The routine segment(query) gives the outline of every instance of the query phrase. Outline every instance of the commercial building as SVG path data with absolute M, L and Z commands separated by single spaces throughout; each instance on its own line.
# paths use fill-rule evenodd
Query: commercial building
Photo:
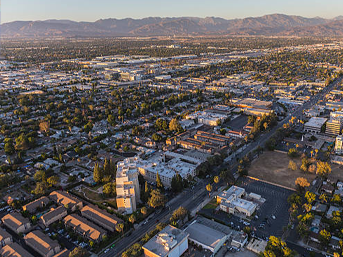
M 227 119 L 228 117 L 228 115 L 212 111 L 213 110 L 206 110 L 204 111 L 200 111 L 190 114 L 189 113 L 186 117 L 186 119 L 191 119 L 199 121 L 197 122 L 199 123 L 211 126 L 217 126 Z
M 338 154 L 343 154 L 343 136 L 341 135 L 340 135 L 336 137 L 335 146 L 335 153 Z
M 190 224 L 185 230 L 189 235 L 189 240 L 195 244 L 200 246 L 204 249 L 206 249 L 212 252 L 213 257 L 223 245 L 229 238 L 233 234 L 232 230 L 228 227 L 208 219 L 198 217 L 195 221 Z
M 337 120 L 331 119 L 330 120 L 326 122 L 326 129 L 325 133 L 330 136 L 335 136 L 339 135 L 341 131 L 342 125 L 340 121 L 341 120 Z
M 263 253 L 267 245 L 267 241 L 265 241 L 261 239 L 252 238 L 250 242 L 248 243 L 247 248 L 249 250 L 257 254 Z
M 40 218 L 45 226 L 47 227 L 51 225 L 53 223 L 59 220 L 62 220 L 66 215 L 67 217 L 67 210 L 64 206 L 60 206 L 55 209 L 52 209 L 47 213 L 41 216 L 41 218 Z
M 49 194 L 51 195 L 48 197 L 58 204 L 67 207 L 72 211 L 74 211 L 83 207 L 83 205 L 82 201 L 81 201 L 76 198 L 72 196 L 68 193 L 63 191 L 55 191 Z
M 96 224 L 112 232 L 116 231 L 115 230 L 115 226 L 119 223 L 123 223 L 123 221 L 117 217 L 113 215 L 108 214 L 106 211 L 101 210 L 97 207 L 91 205 L 87 205 L 82 208 L 81 212 L 82 216 L 90 220 Z
M 243 214 L 247 216 L 251 216 L 255 211 L 257 207 L 257 204 L 242 198 L 245 194 L 245 189 L 235 186 L 233 186 L 226 191 L 221 192 L 217 197 L 217 201 L 220 205 L 220 209 L 225 212 L 232 214 Z M 257 197 L 258 199 L 258 195 L 256 195 Z
M 144 256 L 149 257 L 180 257 L 188 248 L 188 238 L 189 234 L 188 233 L 169 225 L 160 232 L 152 238 L 142 247 L 144 251 Z
M 13 239 L 11 235 L 5 230 L 1 228 L 0 229 L 0 249 L 6 245 L 7 245 L 13 242 Z
M 28 232 L 31 228 L 31 225 L 29 219 L 23 217 L 20 213 L 14 212 L 6 215 L 1 219 L 3 223 L 6 227 L 10 229 L 14 232 L 18 234 L 20 233 L 24 233 Z
M 89 221 L 83 218 L 76 214 L 71 214 L 64 218 L 64 222 L 67 227 L 69 227 L 73 228 L 75 232 L 88 239 L 97 242 L 101 241 L 103 236 L 106 235 L 106 231 Z
M 43 233 L 43 232 L 39 230 L 35 230 L 27 234 L 24 238 L 25 243 L 42 256 L 45 257 L 51 257 L 60 252 L 61 248 L 57 241 L 50 239 L 50 237 Z
M 32 214 L 36 212 L 37 208 L 41 208 L 47 205 L 50 201 L 48 197 L 44 196 L 40 198 L 23 206 L 23 210 L 26 211 L 27 211 Z
M 140 189 L 139 185 L 138 176 L 139 172 L 137 167 L 138 157 L 133 157 L 131 158 L 127 158 L 123 161 L 117 163 L 116 185 L 116 189 L 117 197 L 116 199 L 118 210 L 125 211 L 128 215 L 136 211 L 136 204 L 138 200 L 139 202 L 140 196 Z
M 13 243 L 8 245 L 7 245 L 0 249 L 0 256 L 5 257 L 35 257 L 32 255 L 23 248 L 18 244 L 17 243 Z
M 317 134 L 321 132 L 321 130 L 322 126 L 326 123 L 327 119 L 326 118 L 316 117 L 312 117 L 306 124 L 305 122 L 304 129 L 306 132 L 313 133 Z

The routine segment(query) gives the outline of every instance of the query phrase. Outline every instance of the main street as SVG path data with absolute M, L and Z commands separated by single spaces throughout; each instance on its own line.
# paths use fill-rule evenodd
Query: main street
M 205 200 L 208 196 L 205 189 L 206 185 L 209 181 L 207 180 L 202 180 L 195 186 L 193 190 L 187 189 L 168 205 L 167 208 L 160 212 L 152 215 L 147 223 L 142 225 L 132 232 L 130 236 L 125 237 L 115 243 L 117 245 L 106 253 L 101 254 L 102 257 L 120 256 L 121 253 L 127 249 L 155 227 L 157 221 L 162 222 L 167 221 L 174 210 L 175 210 L 182 206 L 189 210 L 191 210 L 195 208 Z M 263 147 L 269 138 L 273 136 L 278 129 L 283 127 L 283 125 L 289 123 L 292 117 L 301 118 L 304 110 L 312 108 L 312 107 L 340 82 L 341 82 L 343 78 L 339 78 L 310 99 L 308 102 L 297 108 L 295 112 L 290 114 L 287 116 L 273 128 L 269 131 L 263 134 L 255 141 L 251 143 L 240 153 L 235 156 L 237 158 L 241 158 L 254 150 L 259 146 Z M 235 170 L 237 163 L 231 167 Z M 226 163 L 221 166 L 228 166 L 230 163 Z M 298 249 L 300 246 L 297 246 Z

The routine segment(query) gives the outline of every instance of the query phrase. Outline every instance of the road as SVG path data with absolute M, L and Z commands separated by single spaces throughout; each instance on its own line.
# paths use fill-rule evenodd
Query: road
M 192 210 L 205 200 L 208 196 L 205 187 L 209 181 L 205 180 L 202 180 L 195 186 L 193 190 L 187 189 L 177 197 L 179 198 L 173 201 L 168 207 L 158 214 L 155 213 L 146 224 L 141 225 L 140 227 L 133 231 L 131 235 L 123 238 L 117 242 L 115 248 L 110 249 L 107 253 L 100 254 L 103 257 L 107 257 L 120 256 L 120 254 L 141 238 L 155 227 L 156 221 L 163 222 L 168 220 L 173 211 L 182 206 L 189 210 Z M 304 110 L 310 108 L 318 102 L 318 100 L 322 99 L 328 91 L 329 91 L 340 82 L 343 78 L 339 78 L 334 82 L 320 92 L 303 105 L 297 108 L 295 112 L 287 116 L 273 128 L 269 131 L 263 134 L 255 141 L 251 143 L 240 153 L 235 157 L 241 158 L 254 150 L 259 146 L 263 147 L 269 138 L 274 135 L 275 132 L 285 124 L 289 123 L 290 119 L 293 117 L 301 118 Z M 235 169 L 238 164 L 234 164 L 231 168 Z M 223 166 L 229 165 L 229 163 L 225 163 Z

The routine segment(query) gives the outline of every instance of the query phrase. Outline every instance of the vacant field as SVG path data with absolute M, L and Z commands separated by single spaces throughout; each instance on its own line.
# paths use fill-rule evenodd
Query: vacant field
M 343 167 L 339 165 L 335 164 L 331 164 L 332 172 L 329 176 L 329 180 L 330 179 L 334 181 L 335 180 L 339 180 L 343 181 Z
M 249 170 L 249 176 L 255 177 L 264 180 L 291 188 L 295 188 L 295 182 L 296 178 L 301 177 L 305 177 L 310 182 L 312 182 L 316 176 L 315 174 L 304 173 L 299 169 L 301 164 L 301 158 L 290 159 L 286 153 L 272 152 L 268 152 L 263 153 L 257 160 L 253 161 Z M 289 162 L 291 159 L 298 165 L 298 169 L 294 171 L 288 168 Z

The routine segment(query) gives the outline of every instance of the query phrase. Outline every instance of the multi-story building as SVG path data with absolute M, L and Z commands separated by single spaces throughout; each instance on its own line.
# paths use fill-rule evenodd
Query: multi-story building
M 0 229 L 0 249 L 6 245 L 7 245 L 13 242 L 13 239 L 11 235 L 5 230 L 1 228 Z
M 76 198 L 72 196 L 68 193 L 63 191 L 55 191 L 49 194 L 51 195 L 48 197 L 58 204 L 66 207 L 72 211 L 74 211 L 83 207 L 83 205 L 82 201 L 81 201 Z
M 326 124 L 326 129 L 325 133 L 330 136 L 335 136 L 339 135 L 341 131 L 342 125 L 340 120 L 330 119 Z
M 101 210 L 97 207 L 91 205 L 87 205 L 82 208 L 81 212 L 82 216 L 90 220 L 96 224 L 114 233 L 115 229 L 115 228 L 118 223 L 123 223 L 123 221 L 115 216 L 109 214 L 105 211 Z
M 220 193 L 217 197 L 217 201 L 220 205 L 220 209 L 225 212 L 227 212 L 231 214 L 239 213 L 243 214 L 247 216 L 251 216 L 255 211 L 257 207 L 255 203 L 242 198 L 245 194 L 245 190 L 246 189 L 235 186 L 233 186 L 227 190 Z
M 316 117 L 312 117 L 306 124 L 305 122 L 304 129 L 305 131 L 311 133 L 317 134 L 321 132 L 321 130 L 322 126 L 326 123 L 327 119 L 326 118 Z
M 341 135 L 340 135 L 336 137 L 335 148 L 336 155 L 337 154 L 343 154 L 343 136 Z
M 0 256 L 5 257 L 35 257 L 32 255 L 21 246 L 17 243 L 13 243 L 8 245 L 7 245 L 0 249 Z
M 53 223 L 64 218 L 68 213 L 67 214 L 67 210 L 64 206 L 60 206 L 55 209 L 52 209 L 47 213 L 41 216 L 41 218 L 40 218 L 45 226 L 47 227 L 51 225 Z
M 133 213 L 136 209 L 136 203 L 140 198 L 140 189 L 139 185 L 138 176 L 139 172 L 137 167 L 138 157 L 131 157 L 133 158 L 128 158 L 123 161 L 118 162 L 117 166 L 116 183 L 116 189 L 117 197 L 116 199 L 118 210 L 124 211 L 129 214 Z
M 32 214 L 36 212 L 37 208 L 41 208 L 47 205 L 50 201 L 48 197 L 44 196 L 40 198 L 23 206 L 23 210 L 26 211 L 27 211 Z
M 24 238 L 25 243 L 33 249 L 42 256 L 45 257 L 51 257 L 60 252 L 61 248 L 57 241 L 50 239 L 50 237 L 43 233 L 43 232 L 39 230 L 35 230 L 27 234 Z
M 64 222 L 67 227 L 69 227 L 73 228 L 75 232 L 88 239 L 97 242 L 101 241 L 104 235 L 105 236 L 106 235 L 106 231 L 89 221 L 87 219 L 83 218 L 76 214 L 71 214 L 64 218 Z
M 188 238 L 189 234 L 188 233 L 169 225 L 151 239 L 142 247 L 144 251 L 144 256 L 149 257 L 180 257 L 188 248 Z
M 24 233 L 28 232 L 31 228 L 31 224 L 29 219 L 23 217 L 20 213 L 14 212 L 15 213 L 10 213 L 6 215 L 1 219 L 3 223 L 6 227 L 10 229 L 14 232 L 18 234 L 20 233 Z

